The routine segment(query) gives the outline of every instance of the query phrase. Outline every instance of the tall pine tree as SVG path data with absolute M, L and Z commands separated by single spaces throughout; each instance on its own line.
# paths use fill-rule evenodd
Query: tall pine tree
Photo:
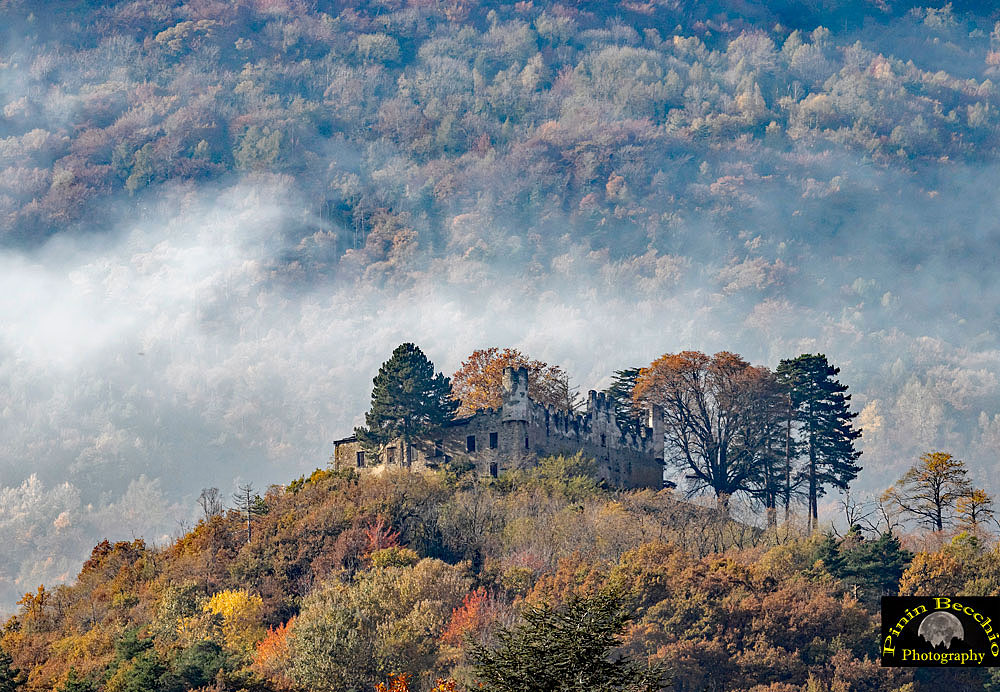
M 807 487 L 810 527 L 815 528 L 818 522 L 818 498 L 824 494 L 826 485 L 845 490 L 862 469 L 856 462 L 861 454 L 853 445 L 862 433 L 854 428 L 851 421 L 859 414 L 850 411 L 850 395 L 845 393 L 849 388 L 834 378 L 841 370 L 829 364 L 825 355 L 802 354 L 798 358 L 781 361 L 776 371 L 777 377 L 790 391 L 790 401 L 800 437 L 800 450 L 806 457 L 801 473 Z
M 366 414 L 366 426 L 355 429 L 355 433 L 364 448 L 375 453 L 380 453 L 389 444 L 401 438 L 407 454 L 412 442 L 437 430 L 452 418 L 460 403 L 452 397 L 449 379 L 439 372 L 435 375 L 433 365 L 420 349 L 412 343 L 404 343 L 394 350 L 390 359 L 383 364 L 373 382 L 374 386 L 371 397 L 371 408 Z
M 616 419 L 621 430 L 626 434 L 638 435 L 646 423 L 633 401 L 633 394 L 640 372 L 640 368 L 633 367 L 614 372 L 611 386 L 604 391 L 614 404 Z

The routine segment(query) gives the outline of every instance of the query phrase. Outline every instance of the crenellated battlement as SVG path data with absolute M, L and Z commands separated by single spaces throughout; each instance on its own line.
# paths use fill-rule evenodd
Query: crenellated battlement
M 623 449 L 631 449 L 641 453 L 652 453 L 658 459 L 662 459 L 662 428 L 659 437 L 655 436 L 653 426 L 648 424 L 657 418 L 651 408 L 648 412 L 647 425 L 641 429 L 638 435 L 624 432 L 618 423 L 614 400 L 603 392 L 592 390 L 588 391 L 585 412 L 579 413 L 564 410 L 532 400 L 529 395 L 529 371 L 525 368 L 507 367 L 503 374 L 503 402 L 500 410 L 503 422 L 523 422 L 544 421 L 548 437 L 558 435 L 579 441 L 588 440 L 603 447 L 610 445 Z
M 502 402 L 499 408 L 482 409 L 470 416 L 452 421 L 439 435 L 439 439 L 413 443 L 414 454 L 404 455 L 401 443 L 388 447 L 378 459 L 368 459 L 353 437 L 335 442 L 335 467 L 383 469 L 395 465 L 434 468 L 460 460 L 474 464 L 481 474 L 495 476 L 506 469 L 531 466 L 543 455 L 580 453 L 597 461 L 599 476 L 611 484 L 626 488 L 641 487 L 661 488 L 664 438 L 660 413 L 653 408 L 648 411 L 647 426 L 640 428 L 638 434 L 625 432 L 618 422 L 613 399 L 602 392 L 589 390 L 584 411 L 578 413 L 534 401 L 529 394 L 530 374 L 527 368 L 508 368 L 502 374 Z

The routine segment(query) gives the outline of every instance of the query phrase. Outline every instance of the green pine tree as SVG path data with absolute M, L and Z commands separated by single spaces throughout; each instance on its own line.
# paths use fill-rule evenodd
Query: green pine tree
M 401 438 L 407 451 L 412 442 L 437 430 L 452 418 L 460 403 L 451 396 L 450 380 L 440 372 L 435 375 L 433 365 L 418 347 L 411 343 L 404 343 L 394 350 L 390 359 L 383 364 L 373 382 L 374 386 L 371 397 L 371 408 L 366 414 L 366 426 L 354 429 L 356 436 L 366 450 L 379 454 L 390 442 Z
M 841 370 L 829 364 L 825 355 L 804 354 L 794 359 L 781 361 L 776 372 L 779 379 L 789 389 L 794 418 L 798 426 L 802 452 L 806 455 L 805 465 L 801 472 L 807 487 L 810 523 L 814 529 L 818 522 L 818 498 L 824 494 L 826 485 L 845 490 L 862 469 L 856 462 L 862 453 L 855 449 L 855 442 L 861 435 L 861 431 L 854 428 L 851 421 L 859 414 L 850 411 L 850 395 L 844 393 L 849 389 L 834 378 Z
M 832 532 L 826 532 L 816 546 L 813 557 L 814 563 L 818 561 L 822 562 L 823 569 L 826 573 L 839 578 L 842 576 L 844 564 L 844 558 L 840 550 L 840 541 L 834 536 Z
M 530 607 L 524 612 L 522 624 L 498 632 L 496 648 L 475 646 L 471 654 L 475 675 L 486 689 L 497 692 L 652 692 L 661 688 L 662 674 L 628 658 L 611 654 L 620 642 L 618 638 L 629 618 L 619 596 L 606 593 L 587 598 L 574 597 L 555 610 L 548 606 Z
M 856 596 L 872 609 L 878 606 L 882 595 L 897 595 L 900 579 L 913 558 L 913 554 L 902 547 L 898 538 L 890 532 L 881 534 L 877 540 L 861 540 L 848 550 L 841 546 L 842 561 L 837 576 L 847 583 L 857 587 Z
M 26 684 L 27 678 L 19 669 L 13 666 L 13 659 L 7 652 L 0 649 L 0 692 L 15 692 L 20 689 Z
M 85 678 L 80 678 L 76 672 L 75 668 L 71 668 L 66 679 L 61 686 L 57 688 L 57 692 L 96 692 L 96 687 L 93 682 Z
M 640 372 L 640 368 L 635 367 L 616 371 L 614 373 L 611 386 L 605 390 L 605 394 L 613 401 L 617 421 L 622 431 L 626 434 L 638 435 L 645 424 L 641 415 L 633 403 L 632 395 Z

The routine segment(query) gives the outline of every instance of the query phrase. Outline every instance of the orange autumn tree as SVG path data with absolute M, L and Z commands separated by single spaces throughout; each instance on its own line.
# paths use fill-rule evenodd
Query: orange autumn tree
M 403 673 L 390 678 L 388 685 L 384 683 L 377 683 L 375 687 L 375 692 L 409 692 L 409 684 L 410 674 Z
M 499 611 L 497 604 L 482 586 L 468 593 L 464 598 L 462 605 L 454 609 L 448 624 L 440 638 L 443 643 L 454 646 L 460 646 L 468 636 L 472 636 L 480 633 L 484 630 L 497 618 Z
M 388 684 L 382 683 L 377 683 L 375 687 L 375 692 L 409 692 L 409 684 L 410 674 L 403 673 L 391 677 Z M 450 679 L 438 679 L 430 692 L 459 692 L 456 682 Z
M 712 356 L 696 351 L 685 351 L 675 354 L 665 354 L 640 371 L 633 394 L 636 404 L 656 404 L 662 409 L 665 435 L 671 462 L 685 471 L 695 490 L 707 489 L 713 491 L 721 507 L 726 507 L 731 496 L 738 492 L 770 496 L 774 494 L 775 473 L 767 473 L 773 464 L 771 445 L 780 438 L 780 410 L 775 404 L 778 386 L 770 370 L 752 365 L 733 352 L 721 352 Z
M 290 644 L 289 637 L 295 618 L 294 616 L 286 622 L 276 627 L 269 627 L 266 636 L 257 645 L 251 668 L 266 677 L 281 689 L 292 689 L 295 685 L 285 674 L 288 665 Z
M 502 376 L 506 367 L 527 368 L 529 375 L 528 394 L 534 401 L 566 410 L 574 410 L 578 404 L 578 393 L 570 387 L 568 375 L 558 366 L 553 366 L 541 361 L 532 359 L 516 349 L 491 347 L 474 351 L 454 374 L 451 379 L 453 396 L 462 403 L 456 415 L 463 416 L 470 415 L 481 409 L 501 407 L 502 401 Z

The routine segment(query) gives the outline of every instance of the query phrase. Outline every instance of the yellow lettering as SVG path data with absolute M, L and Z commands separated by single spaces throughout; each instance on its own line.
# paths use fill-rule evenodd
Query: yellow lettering
M 936 609 L 946 609 L 950 608 L 951 603 L 951 599 L 947 597 L 942 598 L 937 596 L 935 599 L 936 605 Z
M 973 616 L 974 620 L 978 622 L 982 622 L 983 618 L 981 614 L 977 612 Z

